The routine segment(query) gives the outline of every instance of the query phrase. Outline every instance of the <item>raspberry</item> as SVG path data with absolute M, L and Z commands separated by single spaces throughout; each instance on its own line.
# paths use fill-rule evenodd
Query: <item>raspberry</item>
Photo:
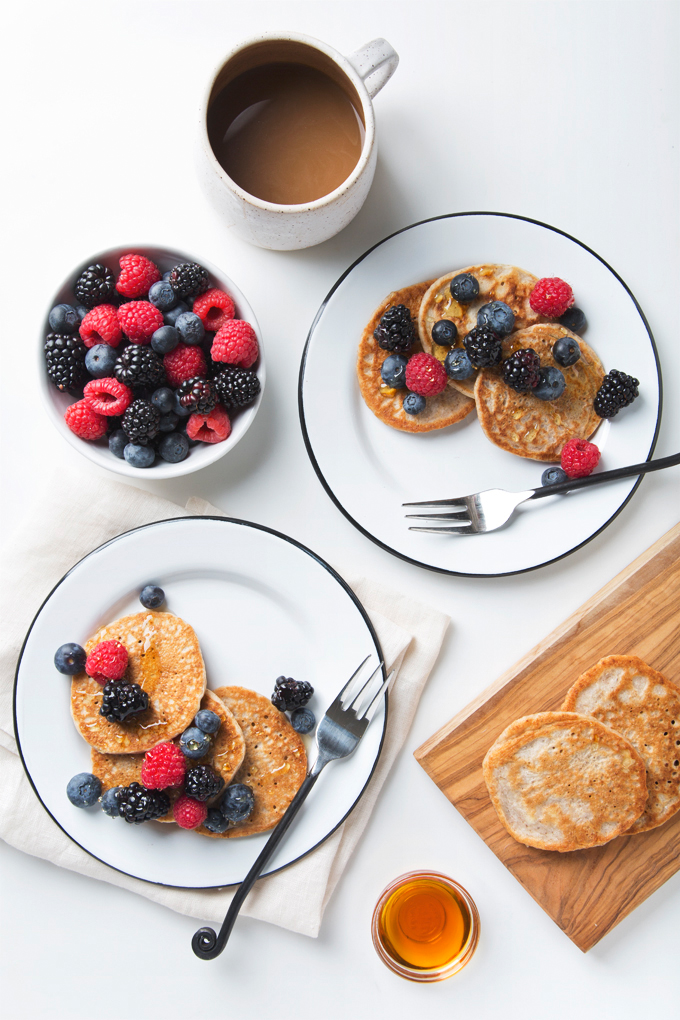
M 564 446 L 561 456 L 561 466 L 570 479 L 581 478 L 590 475 L 600 460 L 600 452 L 597 446 L 585 440 L 577 438 L 572 438 Z
M 205 377 L 207 372 L 205 356 L 200 347 L 187 345 L 181 342 L 172 351 L 164 355 L 163 362 L 166 372 L 168 385 L 174 388 L 179 387 L 181 383 L 196 376 Z
M 116 286 L 116 290 L 125 297 L 132 299 L 144 297 L 148 294 L 149 289 L 153 284 L 161 279 L 160 271 L 152 261 L 142 255 L 126 254 L 121 257 L 119 261 L 121 271 Z
M 536 284 L 530 296 L 530 306 L 536 312 L 551 318 L 560 318 L 574 303 L 574 297 L 572 289 L 567 283 L 559 278 L 542 278 Z
M 217 331 L 234 317 L 235 308 L 233 300 L 224 291 L 217 289 L 211 289 L 195 299 L 192 310 L 198 316 L 206 330 Z
M 422 352 L 412 356 L 409 360 L 406 367 L 405 378 L 407 388 L 413 392 L 426 397 L 434 396 L 442 392 L 446 387 L 448 380 L 446 372 L 442 364 L 432 355 Z
M 209 414 L 194 413 L 188 418 L 186 429 L 187 434 L 190 439 L 210 443 L 217 443 L 225 440 L 230 435 L 231 429 L 230 419 L 222 406 L 218 404 Z
M 124 332 L 131 342 L 145 344 L 149 343 L 152 335 L 159 328 L 164 325 L 163 313 L 148 301 L 131 301 L 121 306 L 118 311 L 119 322 Z
M 185 829 L 192 829 L 196 828 L 203 823 L 207 816 L 208 810 L 207 804 L 195 800 L 185 795 L 181 795 L 173 806 L 173 816 L 176 823 L 181 827 Z
M 245 368 L 249 368 L 256 362 L 259 352 L 258 342 L 255 332 L 250 324 L 242 320 L 230 320 L 216 333 L 211 350 L 212 361 L 223 362 Z
M 141 781 L 146 788 L 153 789 L 162 789 L 183 785 L 186 769 L 186 759 L 178 745 L 170 742 L 165 742 L 155 746 L 146 752 L 141 771 Z
M 99 414 L 106 416 L 121 416 L 133 400 L 132 390 L 114 378 L 103 378 L 101 379 L 94 379 L 87 383 L 84 389 L 84 400 L 91 409 Z
M 115 640 L 109 640 L 97 644 L 88 655 L 85 666 L 85 670 L 88 676 L 102 684 L 106 684 L 108 680 L 121 680 L 126 670 L 128 662 L 128 654 L 126 646 Z
M 100 343 L 105 343 L 115 348 L 120 342 L 122 334 L 118 317 L 118 311 L 113 305 L 103 304 L 95 307 L 85 315 L 79 329 L 80 336 L 86 347 L 90 348 Z
M 107 418 L 92 409 L 84 399 L 69 406 L 64 415 L 64 419 L 69 429 L 81 439 L 90 440 L 95 440 L 106 434 L 108 426 Z

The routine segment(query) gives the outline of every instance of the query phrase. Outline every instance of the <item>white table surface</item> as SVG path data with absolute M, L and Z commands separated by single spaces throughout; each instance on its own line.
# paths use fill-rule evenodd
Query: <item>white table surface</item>
M 32 402 L 36 391 L 22 347 L 34 345 L 49 297 L 72 267 L 89 253 L 118 244 L 148 242 L 200 252 L 237 281 L 256 310 L 266 341 L 269 385 L 252 430 L 225 461 L 177 483 L 137 483 L 183 503 L 192 493 L 204 496 L 232 515 L 267 524 L 304 542 L 346 574 L 364 573 L 449 613 L 454 621 L 410 734 L 354 858 L 329 905 L 319 939 L 311 940 L 251 919 L 241 919 L 225 955 L 209 965 L 195 960 L 189 945 L 197 921 L 2 846 L 3 1014 L 9 1017 L 180 1018 L 192 1015 L 247 1018 L 442 1017 L 620 1017 L 677 1015 L 677 922 L 680 876 L 676 875 L 585 956 L 567 939 L 442 796 L 411 756 L 418 745 L 678 520 L 678 469 L 647 477 L 629 505 L 603 534 L 571 557 L 534 573 L 501 579 L 462 579 L 436 575 L 393 558 L 357 533 L 326 496 L 307 458 L 297 417 L 297 378 L 300 355 L 315 311 L 340 273 L 373 242 L 404 225 L 439 213 L 483 209 L 521 213 L 562 228 L 593 248 L 619 272 L 645 309 L 661 355 L 667 397 L 656 455 L 675 453 L 680 433 L 678 317 L 678 4 L 661 2 L 286 2 L 16 3 L 5 15 L 2 190 L 6 224 L 2 248 L 2 348 L 3 536 L 20 520 L 48 466 L 62 465 L 65 486 L 75 456 Z M 398 71 L 375 103 L 380 151 L 375 183 L 364 208 L 343 234 L 314 249 L 289 253 L 261 251 L 230 236 L 199 191 L 192 164 L 197 105 L 210 71 L 235 40 L 275 28 L 302 31 L 349 52 L 374 36 L 386 36 L 402 57 Z M 475 958 L 461 974 L 442 984 L 419 987 L 389 974 L 372 951 L 369 928 L 372 907 L 388 880 L 415 867 L 441 869 L 470 889 L 481 914 L 482 936 Z

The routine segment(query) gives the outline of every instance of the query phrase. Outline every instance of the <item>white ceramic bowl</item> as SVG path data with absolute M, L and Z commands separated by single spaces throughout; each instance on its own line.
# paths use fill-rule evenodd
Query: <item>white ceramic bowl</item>
M 153 479 L 176 478 L 199 470 L 217 461 L 231 450 L 247 432 L 259 408 L 265 386 L 265 371 L 261 332 L 253 311 L 243 294 L 230 278 L 204 259 L 183 251 L 147 246 L 125 246 L 96 253 L 77 266 L 56 293 L 47 310 L 38 348 L 40 382 L 48 415 L 59 432 L 69 444 L 94 463 L 111 471 L 134 478 L 146 475 Z M 223 442 L 214 444 L 202 443 L 192 446 L 186 459 L 176 464 L 169 463 L 157 457 L 152 467 L 144 469 L 136 468 L 109 452 L 106 438 L 92 442 L 81 439 L 70 431 L 63 418 L 66 408 L 78 399 L 60 391 L 51 383 L 46 373 L 43 348 L 45 338 L 50 329 L 48 321 L 49 311 L 59 303 L 77 304 L 72 289 L 80 274 L 89 266 L 98 263 L 106 265 L 117 278 L 120 269 L 119 258 L 128 252 L 148 256 L 164 274 L 180 262 L 196 262 L 205 267 L 210 276 L 211 286 L 225 290 L 235 302 L 235 317 L 249 322 L 257 335 L 260 351 L 256 370 L 260 385 L 260 392 L 254 403 L 234 414 L 231 434 Z

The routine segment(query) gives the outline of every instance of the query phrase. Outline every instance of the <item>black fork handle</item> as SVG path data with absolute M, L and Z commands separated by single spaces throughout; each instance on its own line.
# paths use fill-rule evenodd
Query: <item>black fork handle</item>
M 273 831 L 247 875 L 236 891 L 218 934 L 210 927 L 202 927 L 192 936 L 192 949 L 198 959 L 211 960 L 221 954 L 228 940 L 237 916 L 246 897 L 282 840 L 314 785 L 320 773 L 320 770 L 308 773 L 288 808 Z
M 667 457 L 649 461 L 592 475 L 578 479 L 571 479 L 551 485 L 543 486 L 535 490 L 530 499 L 536 499 L 555 494 L 563 493 L 577 489 L 595 485 L 609 481 L 643 474 L 653 471 L 660 470 L 680 464 L 680 452 Z

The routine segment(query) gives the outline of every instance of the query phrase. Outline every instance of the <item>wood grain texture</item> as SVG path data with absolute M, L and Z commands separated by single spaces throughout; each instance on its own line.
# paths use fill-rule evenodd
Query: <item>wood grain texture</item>
M 617 838 L 602 847 L 562 854 L 526 847 L 513 839 L 502 826 L 491 803 L 482 775 L 482 759 L 500 732 L 516 718 L 532 713 L 558 710 L 570 686 L 580 674 L 604 656 L 614 654 L 636 655 L 680 685 L 680 523 L 651 547 L 416 751 L 415 757 L 437 785 L 522 885 L 584 953 L 680 868 L 680 812 L 665 825 L 641 835 Z M 676 722 L 680 742 L 680 718 Z

